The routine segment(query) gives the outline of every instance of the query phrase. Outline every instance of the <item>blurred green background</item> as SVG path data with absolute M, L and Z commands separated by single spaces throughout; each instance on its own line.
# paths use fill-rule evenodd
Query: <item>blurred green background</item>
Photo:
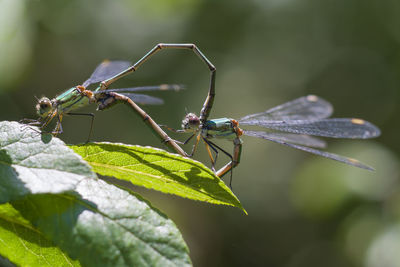
M 139 188 L 134 188 L 175 221 L 188 243 L 195 266 L 400 266 L 400 203 L 399 164 L 400 142 L 398 138 L 400 110 L 400 2 L 392 0 L 375 1 L 369 0 L 251 0 L 247 1 L 233 0 L 155 0 L 151 1 L 107 0 L 0 0 L 0 120 L 19 120 L 23 118 L 35 118 L 35 97 L 53 97 L 68 88 L 83 82 L 103 59 L 137 60 L 159 42 L 195 43 L 217 67 L 216 97 L 211 117 L 239 117 L 261 111 L 309 93 L 321 96 L 333 103 L 336 117 L 359 117 L 375 123 L 384 132 L 378 139 L 366 141 L 334 140 L 329 143 L 329 151 L 357 158 L 375 167 L 376 172 L 369 172 L 261 140 L 245 136 L 241 165 L 233 171 L 233 189 L 250 215 L 245 215 L 236 209 L 195 202 Z M 209 74 L 204 64 L 189 51 L 165 50 L 155 56 L 138 71 L 122 80 L 116 86 L 156 85 L 162 83 L 179 83 L 187 85 L 184 92 L 161 92 L 155 95 L 163 98 L 167 104 L 160 106 L 147 106 L 143 108 L 158 122 L 178 129 L 186 109 L 198 113 L 206 97 Z M 160 143 L 128 108 L 118 106 L 104 112 L 96 112 L 93 140 L 120 142 L 161 147 Z M 89 129 L 89 118 L 64 117 L 64 133 L 61 137 L 67 144 L 85 142 Z M 195 158 L 210 165 L 202 146 Z M 232 144 L 221 140 L 220 145 L 231 152 Z M 221 165 L 228 159 L 221 154 L 219 161 Z M 94 112 L 95 105 L 82 111 Z M 182 141 L 187 136 L 173 136 Z

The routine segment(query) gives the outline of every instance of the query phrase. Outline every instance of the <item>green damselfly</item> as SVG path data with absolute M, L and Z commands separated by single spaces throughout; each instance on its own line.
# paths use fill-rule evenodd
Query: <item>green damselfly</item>
M 158 44 L 133 65 L 125 61 L 110 61 L 100 64 L 89 78 L 81 85 L 73 87 L 51 100 L 46 97 L 39 98 L 36 107 L 39 118 L 38 120 L 28 120 L 28 124 L 33 125 L 39 125 L 42 130 L 55 118 L 57 119 L 57 126 L 52 132 L 55 136 L 63 131 L 61 124 L 64 114 L 75 115 L 87 115 L 92 117 L 92 126 L 94 114 L 78 113 L 70 112 L 91 103 L 96 103 L 99 111 L 106 109 L 117 103 L 124 103 L 131 107 L 144 121 L 158 137 L 172 149 L 183 156 L 188 156 L 154 121 L 150 116 L 137 105 L 134 101 L 145 104 L 159 104 L 163 100 L 145 95 L 133 94 L 131 92 L 155 90 L 175 90 L 180 89 L 180 86 L 174 85 L 166 85 L 134 88 L 116 89 L 107 89 L 111 84 L 130 73 L 135 72 L 142 64 L 159 51 L 165 49 L 186 49 L 191 50 L 206 64 L 210 71 L 211 75 L 209 92 L 205 104 L 206 109 L 203 113 L 208 116 L 214 98 L 215 68 L 211 63 L 194 44 Z M 98 87 L 92 91 L 87 89 L 88 85 L 99 83 Z
M 110 98 L 110 93 L 120 93 L 140 104 L 147 104 L 156 105 L 163 104 L 163 100 L 159 98 L 136 93 L 142 91 L 165 90 L 173 90 L 178 91 L 184 88 L 180 85 L 171 85 L 165 84 L 157 86 L 148 86 L 116 89 L 100 90 L 100 86 L 93 91 L 85 89 L 92 84 L 115 75 L 129 67 L 132 63 L 125 61 L 110 61 L 106 60 L 101 63 L 87 80 L 81 85 L 76 86 L 69 89 L 52 99 L 45 97 L 41 97 L 36 104 L 36 109 L 39 120 L 30 120 L 29 124 L 34 125 L 39 125 L 42 130 L 56 117 L 57 120 L 55 129 L 51 132 L 54 136 L 63 133 L 62 124 L 63 115 L 81 115 L 92 116 L 89 138 L 89 140 L 94 118 L 94 113 L 76 113 L 72 111 L 93 103 L 98 103 L 98 109 L 104 109 L 112 105 L 105 105 L 106 99 Z
M 326 145 L 324 141 L 311 136 L 338 138 L 361 139 L 373 138 L 380 135 L 380 130 L 374 125 L 362 119 L 350 118 L 329 118 L 333 111 L 332 105 L 321 98 L 314 95 L 309 95 L 294 100 L 275 107 L 264 112 L 248 115 L 238 120 L 239 121 L 229 118 L 222 118 L 203 121 L 193 113 L 187 114 L 182 122 L 182 130 L 177 130 L 169 129 L 177 132 L 193 134 L 184 143 L 185 145 L 192 137 L 197 135 L 196 141 L 191 153 L 193 154 L 200 140 L 204 141 L 208 153 L 210 157 L 213 169 L 217 176 L 221 177 L 230 171 L 240 163 L 242 144 L 241 136 L 244 135 L 261 138 L 304 151 L 351 165 L 357 167 L 369 170 L 373 170 L 373 168 L 354 159 L 319 150 L 315 148 L 324 148 Z M 212 138 L 220 139 L 224 139 L 233 141 L 234 147 L 232 155 L 211 141 Z M 231 161 L 216 172 L 214 167 L 218 154 L 218 150 L 230 157 Z M 239 124 L 244 125 L 262 127 L 269 130 L 259 131 L 244 130 L 239 128 Z M 212 156 L 211 150 L 215 152 L 215 157 Z

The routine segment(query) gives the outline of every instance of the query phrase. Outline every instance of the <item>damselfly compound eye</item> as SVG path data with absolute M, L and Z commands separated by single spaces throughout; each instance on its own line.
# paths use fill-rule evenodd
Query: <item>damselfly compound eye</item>
M 200 124 L 200 120 L 197 115 L 193 113 L 188 113 L 182 121 L 182 129 L 187 130 L 193 129 L 197 129 L 198 128 Z
M 36 106 L 37 113 L 40 117 L 44 117 L 48 115 L 52 108 L 52 104 L 50 100 L 46 97 L 42 97 L 38 102 Z

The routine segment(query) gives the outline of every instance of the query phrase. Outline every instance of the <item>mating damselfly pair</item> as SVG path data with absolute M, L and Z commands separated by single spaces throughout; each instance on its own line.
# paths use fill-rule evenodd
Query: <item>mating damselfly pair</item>
M 124 103 L 129 105 L 170 149 L 185 157 L 193 157 L 200 140 L 204 142 L 211 161 L 212 170 L 220 177 L 231 171 L 230 186 L 232 179 L 232 169 L 238 165 L 240 161 L 243 141 L 240 136 L 245 135 L 261 138 L 328 158 L 361 168 L 372 170 L 372 168 L 354 159 L 318 150 L 326 146 L 324 141 L 313 136 L 337 138 L 363 139 L 377 137 L 380 133 L 378 128 L 365 120 L 353 118 L 329 118 L 333 111 L 332 105 L 317 96 L 311 95 L 299 98 L 263 112 L 245 116 L 239 120 L 227 118 L 208 119 L 213 105 L 215 94 L 215 80 L 216 68 L 194 44 L 158 44 L 136 63 L 132 65 L 124 61 L 111 61 L 100 64 L 87 81 L 80 85 L 73 87 L 51 100 L 45 97 L 39 99 L 36 108 L 40 119 L 29 123 L 38 124 L 43 130 L 56 117 L 57 125 L 53 131 L 55 135 L 62 132 L 61 122 L 64 115 L 91 115 L 93 124 L 93 114 L 76 113 L 70 112 L 90 103 L 96 103 L 99 111 L 106 109 L 117 103 Z M 187 114 L 182 122 L 182 129 L 178 130 L 165 126 L 156 124 L 154 120 L 135 103 L 148 104 L 159 104 L 163 101 L 157 98 L 139 94 L 135 94 L 131 92 L 155 90 L 178 90 L 182 87 L 175 85 L 167 85 L 119 89 L 107 89 L 111 84 L 119 79 L 136 70 L 153 55 L 163 49 L 188 49 L 193 51 L 207 66 L 210 71 L 210 82 L 208 94 L 199 115 L 192 113 Z M 172 139 L 159 127 L 161 126 L 178 133 L 191 133 L 190 137 L 183 143 Z M 210 139 L 223 139 L 232 141 L 234 146 L 232 154 L 226 151 L 212 141 Z M 230 162 L 218 170 L 215 170 L 215 164 L 220 151 L 230 158 Z M 178 144 L 186 144 L 195 136 L 195 142 L 190 154 L 186 153 Z M 239 125 L 258 126 L 269 130 L 258 131 L 242 130 Z M 86 89 L 89 85 L 99 83 L 94 91 Z

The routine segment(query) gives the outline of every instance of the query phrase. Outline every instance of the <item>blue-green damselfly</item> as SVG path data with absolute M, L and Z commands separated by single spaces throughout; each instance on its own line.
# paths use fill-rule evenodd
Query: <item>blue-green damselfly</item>
M 191 156 L 195 151 L 200 139 L 205 143 L 206 148 L 211 160 L 212 167 L 217 176 L 221 177 L 230 171 L 240 163 L 243 142 L 240 138 L 244 135 L 256 137 L 274 142 L 311 153 L 357 167 L 369 170 L 373 170 L 373 168 L 354 159 L 319 150 L 315 148 L 325 148 L 326 142 L 313 136 L 327 137 L 334 138 L 365 139 L 376 137 L 380 135 L 380 131 L 378 127 L 364 120 L 355 118 L 329 118 L 333 111 L 332 105 L 321 98 L 314 95 L 308 95 L 283 104 L 263 112 L 245 116 L 238 120 L 227 118 L 212 119 L 202 122 L 200 118 L 193 113 L 187 114 L 183 120 L 181 130 L 175 130 L 168 127 L 167 128 L 176 132 L 193 134 L 182 144 L 186 144 L 192 137 L 196 136 L 196 140 L 192 150 Z M 227 152 L 210 140 L 213 139 L 223 139 L 232 141 L 234 146 L 233 155 Z M 230 157 L 231 161 L 218 170 L 215 170 L 215 164 L 218 154 L 218 150 Z M 252 131 L 239 128 L 239 124 L 243 125 L 264 127 L 265 131 Z M 211 150 L 215 152 L 215 157 L 212 156 Z M 230 186 L 232 179 L 231 174 Z

